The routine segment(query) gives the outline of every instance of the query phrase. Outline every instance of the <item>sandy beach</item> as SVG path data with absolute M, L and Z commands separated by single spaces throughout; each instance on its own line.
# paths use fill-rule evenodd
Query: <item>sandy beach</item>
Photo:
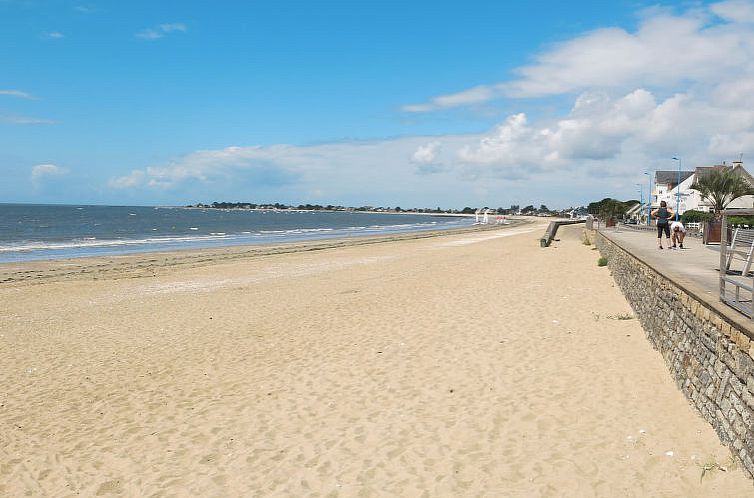
M 734 465 L 712 429 L 694 411 L 672 381 L 660 355 L 653 350 L 606 267 L 597 267 L 598 253 L 582 243 L 582 227 L 563 228 L 551 248 L 538 247 L 546 221 L 500 229 L 317 247 L 303 245 L 267 251 L 237 249 L 193 254 L 166 254 L 52 264 L 0 265 L 0 496 L 579 496 L 751 496 L 753 483 Z

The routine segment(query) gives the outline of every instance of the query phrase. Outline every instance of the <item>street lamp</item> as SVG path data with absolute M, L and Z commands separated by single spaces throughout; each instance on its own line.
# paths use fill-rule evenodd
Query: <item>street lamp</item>
M 643 195 L 643 185 L 637 182 L 636 186 L 639 187 L 640 197 L 640 201 L 639 216 L 637 221 L 637 225 L 640 221 L 640 217 L 643 209 L 643 202 L 644 204 Z
M 647 225 L 650 226 L 651 224 L 651 217 L 652 195 L 652 190 L 651 186 L 652 182 L 652 177 L 649 171 L 645 171 L 644 174 L 648 176 L 649 185 L 648 194 L 647 220 Z
M 673 156 L 672 160 L 678 161 L 678 169 L 677 184 L 676 188 L 677 192 L 676 196 L 677 198 L 677 207 L 675 215 L 676 222 L 679 220 L 680 198 L 680 194 L 681 172 L 681 166 L 682 162 L 680 157 Z

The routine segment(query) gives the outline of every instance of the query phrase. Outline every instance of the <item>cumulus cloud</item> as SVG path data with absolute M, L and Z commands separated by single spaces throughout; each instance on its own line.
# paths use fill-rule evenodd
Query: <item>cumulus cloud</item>
M 419 146 L 412 156 L 412 160 L 416 163 L 421 164 L 429 164 L 435 161 L 437 157 L 437 153 L 442 144 L 436 140 L 425 145 Z
M 145 29 L 135 34 L 136 37 L 147 40 L 154 40 L 162 38 L 168 34 L 176 32 L 187 32 L 188 29 L 186 25 L 182 23 L 164 23 L 166 24 L 161 24 L 155 27 Z
M 416 171 L 416 164 L 413 160 L 418 149 L 427 145 L 427 137 L 408 137 L 390 140 L 329 143 L 305 146 L 285 145 L 232 147 L 216 150 L 197 151 L 164 164 L 133 170 L 127 174 L 110 179 L 109 185 L 113 188 L 155 190 L 177 190 L 199 183 L 205 191 L 219 185 L 247 192 L 250 197 L 264 195 L 269 199 L 293 199 L 299 202 L 318 200 L 330 202 L 345 202 L 349 197 L 360 203 L 375 199 L 416 197 L 416 191 L 436 199 L 442 185 L 429 185 L 421 172 Z M 439 144 L 432 146 L 437 154 L 436 165 L 424 164 L 419 167 L 443 169 L 451 156 L 458 138 L 443 136 L 443 143 L 449 145 L 448 154 L 439 152 Z
M 710 164 L 754 152 L 754 108 L 727 101 L 726 91 L 716 100 L 701 99 L 693 93 L 678 93 L 662 98 L 647 89 L 640 88 L 621 95 L 596 90 L 580 93 L 567 114 L 550 120 L 531 120 L 524 112 L 510 115 L 487 133 L 422 137 L 404 137 L 382 141 L 334 143 L 305 146 L 284 145 L 237 147 L 197 151 L 164 164 L 138 169 L 110 180 L 110 186 L 117 189 L 171 190 L 198 183 L 206 187 L 222 183 L 239 189 L 245 181 L 250 191 L 283 192 L 292 199 L 309 200 L 316 196 L 329 202 L 366 192 L 378 198 L 414 199 L 419 197 L 462 200 L 464 195 L 489 195 L 484 204 L 492 205 L 500 195 L 513 196 L 527 190 L 544 201 L 571 198 L 577 192 L 588 200 L 595 195 L 605 195 L 606 189 L 627 188 L 643 178 L 642 171 L 654 165 L 659 169 L 676 166 L 669 158 L 681 152 L 687 166 Z M 747 85 L 731 83 L 731 91 L 746 92 Z M 530 181 L 524 189 L 516 182 Z M 568 182 L 581 182 L 567 188 Z
M 65 175 L 69 173 L 69 169 L 53 164 L 39 164 L 32 167 L 31 172 L 31 181 L 34 187 L 37 189 L 46 178 Z

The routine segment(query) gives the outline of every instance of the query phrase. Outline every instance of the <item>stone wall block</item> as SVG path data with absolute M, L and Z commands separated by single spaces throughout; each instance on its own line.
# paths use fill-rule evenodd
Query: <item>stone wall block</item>
M 744 455 L 740 457 L 746 469 L 749 473 L 750 475 L 754 475 L 754 462 L 750 456 L 749 457 L 749 452 L 742 454 Z
M 742 400 L 747 406 L 750 411 L 754 412 L 754 396 L 751 391 L 747 389 L 742 392 L 741 397 Z
M 740 336 L 740 332 L 736 329 L 734 329 L 732 328 L 729 335 L 731 341 L 735 342 L 736 344 Z
M 751 341 L 747 335 L 743 333 L 742 332 L 739 336 L 739 341 L 737 342 L 736 343 L 740 350 L 745 353 L 749 354 L 750 345 Z
M 701 342 L 706 349 L 710 351 L 715 351 L 716 347 L 716 345 L 713 339 L 713 338 L 706 334 L 701 335 Z
M 728 381 L 731 375 L 731 370 L 726 370 L 723 374 L 723 376 L 717 390 L 717 393 L 715 399 L 716 404 L 722 406 L 723 397 L 726 386 L 728 385 Z
M 734 351 L 735 365 L 734 371 L 740 380 L 747 379 L 750 375 L 754 374 L 754 360 L 746 353 L 739 350 Z
M 699 303 L 695 300 L 694 300 L 690 302 L 689 310 L 695 317 L 696 315 L 699 307 Z
M 740 414 L 744 423 L 747 428 L 750 432 L 754 427 L 751 422 L 754 422 L 754 412 L 750 409 L 748 407 L 745 403 L 741 403 L 743 404 L 743 408 Z
M 736 362 L 734 356 L 726 351 L 719 354 L 719 358 L 724 365 L 728 371 L 736 369 Z
M 729 380 L 730 385 L 734 392 L 739 396 L 742 394 L 743 390 L 745 387 L 744 386 L 737 376 L 731 376 Z
M 726 321 L 722 320 L 721 319 L 722 324 L 718 328 L 723 335 L 730 336 L 731 334 L 731 326 Z

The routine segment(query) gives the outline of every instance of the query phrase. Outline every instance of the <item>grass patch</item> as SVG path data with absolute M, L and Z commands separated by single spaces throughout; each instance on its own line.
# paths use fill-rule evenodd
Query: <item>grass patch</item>
M 608 263 L 608 259 L 605 257 L 600 257 L 598 260 L 597 265 L 601 267 L 603 267 L 607 265 Z
M 636 317 L 628 313 L 621 313 L 623 314 L 611 315 L 607 315 L 607 317 L 605 318 L 616 320 L 631 320 L 635 318 Z
M 592 243 L 587 233 L 585 232 L 584 231 L 582 241 L 583 245 L 589 246 L 593 244 Z
M 706 475 L 717 471 L 726 472 L 729 470 L 733 470 L 737 468 L 737 464 L 733 458 L 729 456 L 728 460 L 727 465 L 722 465 L 716 461 L 712 460 L 702 465 L 700 465 L 702 469 L 700 479 L 700 484 Z

